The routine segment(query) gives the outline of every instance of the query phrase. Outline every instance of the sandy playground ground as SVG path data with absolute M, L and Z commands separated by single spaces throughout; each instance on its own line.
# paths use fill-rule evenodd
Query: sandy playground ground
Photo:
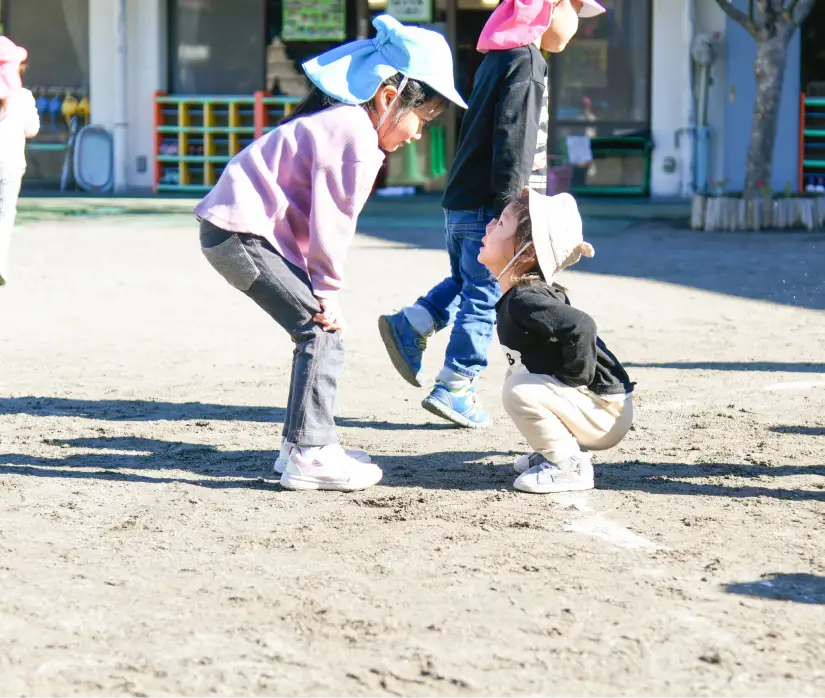
M 636 427 L 621 446 L 598 459 L 596 491 L 552 498 L 513 492 L 510 463 L 525 446 L 498 404 L 504 362 L 496 346 L 480 390 L 496 426 L 481 434 L 450 428 L 419 408 L 421 394 L 396 376 L 379 340 L 376 316 L 412 300 L 447 271 L 437 217 L 384 218 L 367 214 L 350 258 L 348 363 L 337 410 L 344 441 L 371 452 L 386 474 L 381 486 L 356 494 L 286 492 L 267 477 L 278 443 L 291 351 L 289 340 L 257 307 L 221 280 L 199 255 L 196 227 L 188 216 L 124 216 L 24 221 L 14 242 L 13 277 L 0 294 L 0 689 L 3 695 L 541 695 L 823 695 L 825 687 L 825 235 L 706 235 L 620 220 L 591 222 L 586 229 L 598 255 L 565 277 L 574 302 L 594 315 L 605 338 L 638 382 Z M 428 353 L 428 369 L 436 372 L 447 337 L 439 336 Z

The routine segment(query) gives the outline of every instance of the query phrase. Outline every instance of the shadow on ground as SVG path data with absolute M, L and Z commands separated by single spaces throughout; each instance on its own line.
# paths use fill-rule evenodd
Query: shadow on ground
M 598 489 L 645 492 L 649 494 L 746 498 L 762 497 L 791 501 L 810 501 L 825 502 L 825 489 L 789 489 L 761 486 L 753 483 L 779 477 L 802 476 L 825 476 L 825 465 L 764 465 L 705 463 L 690 464 L 678 463 L 644 463 L 636 461 L 627 464 L 596 466 L 596 480 Z M 726 481 L 723 485 L 720 480 Z
M 152 483 L 177 482 L 216 488 L 251 487 L 274 488 L 275 483 L 266 483 L 262 478 L 270 477 L 276 451 L 226 451 L 210 445 L 175 442 L 141 437 L 123 436 L 51 439 L 44 443 L 62 448 L 81 449 L 88 452 L 49 458 L 12 453 L 0 456 L 0 474 L 14 474 L 37 477 L 86 478 Z M 743 481 L 802 475 L 825 475 L 825 466 L 782 465 L 778 466 L 706 463 L 694 464 L 659 464 L 634 462 L 628 464 L 596 466 L 597 488 L 620 491 L 643 491 L 651 494 L 734 497 L 766 497 L 783 500 L 825 502 L 825 490 L 800 490 L 759 486 Z M 501 466 L 501 457 L 513 455 L 498 451 L 474 452 L 446 452 L 377 456 L 376 460 L 385 472 L 383 486 L 463 491 L 509 489 L 514 477 L 509 466 Z M 199 476 L 192 479 L 159 475 L 157 471 L 187 471 Z M 721 485 L 719 480 L 731 480 Z
M 740 372 L 775 372 L 798 373 L 825 373 L 825 363 L 760 362 L 721 362 L 704 361 L 700 362 L 676 362 L 654 363 L 626 363 L 625 366 L 636 368 L 656 368 L 686 370 L 706 370 Z
M 786 426 L 778 426 L 770 427 L 769 430 L 775 433 L 800 435 L 817 436 L 825 436 L 825 427 L 797 426 Z
M 806 604 L 825 605 L 825 577 L 806 573 L 776 573 L 765 575 L 758 581 L 752 582 L 730 584 L 723 586 L 723 590 L 730 593 L 771 600 L 788 601 Z
M 163 401 L 131 400 L 86 400 L 66 398 L 25 396 L 0 398 L 0 415 L 24 414 L 41 417 L 66 417 L 110 421 L 232 421 L 271 423 L 283 423 L 285 410 L 281 407 L 241 405 L 226 405 L 195 402 L 178 403 Z M 412 428 L 434 431 L 456 429 L 452 424 L 437 423 L 412 426 L 408 423 L 399 423 L 382 420 L 336 417 L 336 423 L 341 427 L 357 427 L 381 430 L 408 430 Z
M 94 452 L 55 457 L 42 457 L 12 453 L 0 456 L 0 474 L 13 474 L 34 477 L 80 478 L 141 483 L 183 483 L 212 488 L 278 488 L 276 481 L 268 482 L 264 478 L 272 478 L 271 468 L 277 455 L 277 451 L 225 451 L 209 445 L 175 442 L 147 438 L 126 436 L 55 439 L 47 441 L 48 445 Z M 386 473 L 381 485 L 393 487 L 417 487 L 448 490 L 495 490 L 511 484 L 514 476 L 509 470 L 493 463 L 492 458 L 511 454 L 500 452 L 447 452 L 404 456 L 378 456 L 374 458 Z M 162 471 L 188 471 L 199 477 L 193 478 L 162 475 Z

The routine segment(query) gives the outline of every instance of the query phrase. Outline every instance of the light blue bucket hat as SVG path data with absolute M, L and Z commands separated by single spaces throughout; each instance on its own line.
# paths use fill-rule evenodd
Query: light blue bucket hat
M 302 67 L 314 85 L 328 95 L 346 104 L 362 104 L 371 99 L 384 81 L 397 73 L 424 83 L 448 100 L 465 109 L 467 104 L 455 88 L 453 74 L 453 58 L 446 40 L 437 32 L 417 27 L 403 25 L 390 15 L 380 15 L 372 21 L 378 35 L 373 39 L 358 40 L 340 46 L 304 63 Z

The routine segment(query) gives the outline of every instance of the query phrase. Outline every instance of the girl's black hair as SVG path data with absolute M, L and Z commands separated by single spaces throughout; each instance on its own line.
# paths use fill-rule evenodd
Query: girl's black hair
M 395 121 L 397 122 L 410 111 L 420 107 L 432 101 L 443 102 L 444 98 L 425 83 L 409 78 L 397 101 L 397 108 L 395 114 Z M 300 117 L 317 113 L 329 107 L 341 103 L 325 93 L 314 85 L 310 92 L 295 108 L 288 117 L 280 122 L 282 125 Z M 398 73 L 382 82 L 380 87 L 391 86 L 398 88 L 403 80 L 403 74 Z M 365 110 L 370 111 L 374 109 L 373 101 L 369 101 L 361 105 Z
M 513 286 L 520 285 L 527 285 L 541 281 L 547 281 L 539 265 L 534 245 L 530 244 L 528 248 L 524 250 L 514 265 L 512 276 Z M 517 218 L 514 254 L 520 250 L 526 245 L 532 242 L 532 228 L 529 210 L 529 199 L 527 193 L 523 193 L 512 202 L 515 214 Z

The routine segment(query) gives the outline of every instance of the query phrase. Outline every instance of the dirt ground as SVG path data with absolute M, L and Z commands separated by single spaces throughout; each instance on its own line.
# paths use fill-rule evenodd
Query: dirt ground
M 563 497 L 529 496 L 512 490 L 511 459 L 525 447 L 497 400 L 505 364 L 496 346 L 480 391 L 496 425 L 483 433 L 451 429 L 420 408 L 420 393 L 396 376 L 378 338 L 376 316 L 412 300 L 447 271 L 436 220 L 367 216 L 350 258 L 348 362 L 337 410 L 344 442 L 370 451 L 386 473 L 381 485 L 361 493 L 291 493 L 267 477 L 277 449 L 291 353 L 288 339 L 257 307 L 220 279 L 200 256 L 195 225 L 188 217 L 161 215 L 25 221 L 15 240 L 11 283 L 0 291 L 0 689 L 3 695 L 825 695 L 825 239 L 822 234 L 699 235 L 652 223 L 595 220 L 586 227 L 598 255 L 565 277 L 575 304 L 593 313 L 603 336 L 637 380 L 637 425 L 623 444 L 597 458 L 597 490 Z M 434 375 L 447 339 L 437 337 L 426 363 Z

